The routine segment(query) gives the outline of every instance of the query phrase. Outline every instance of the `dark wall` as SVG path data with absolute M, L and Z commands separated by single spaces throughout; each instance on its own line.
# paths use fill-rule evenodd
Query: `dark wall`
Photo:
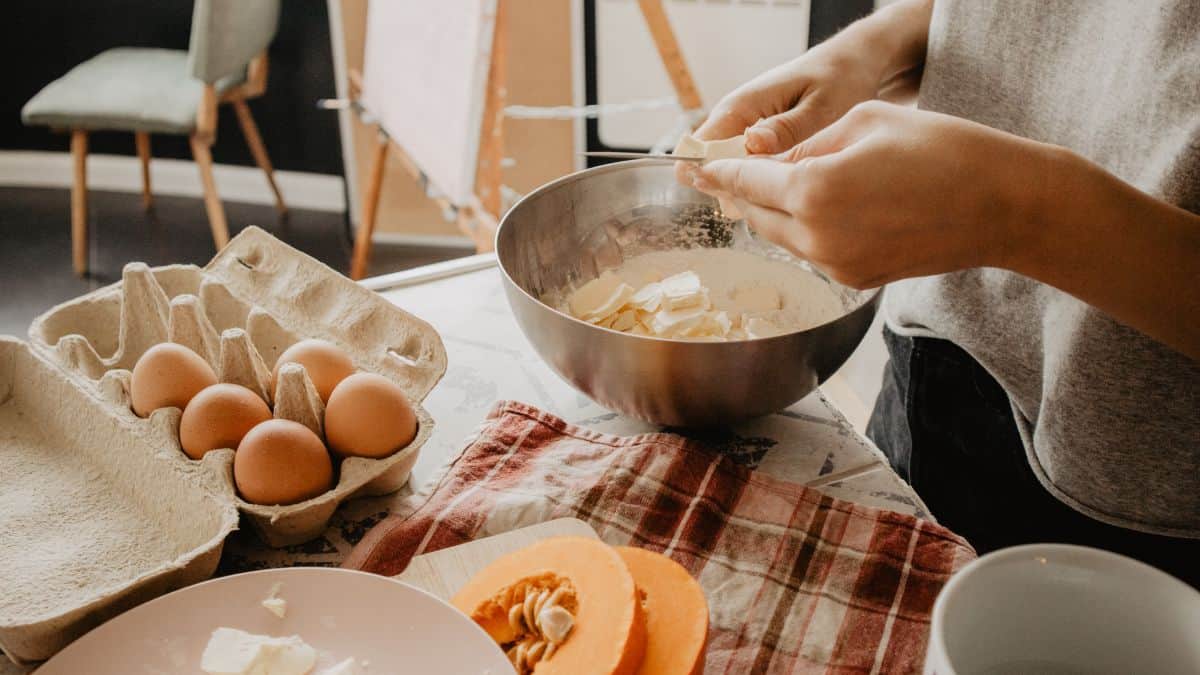
M 187 49 L 193 3 L 187 0 L 19 0 L 5 3 L 5 17 L 0 23 L 0 47 L 3 51 L 3 96 L 0 100 L 0 149 L 67 151 L 68 138 L 42 127 L 25 127 L 20 120 L 20 107 L 46 84 L 97 53 L 114 46 L 139 46 Z M 326 0 L 284 0 L 277 38 L 270 48 L 270 67 L 267 94 L 249 103 L 276 169 L 332 174 L 343 173 L 336 112 L 316 110 L 316 99 L 335 96 Z M 221 106 L 217 143 L 212 152 L 217 163 L 254 165 L 230 105 Z M 134 150 L 132 134 L 109 132 L 92 134 L 90 152 L 133 155 Z M 154 135 L 152 145 L 155 157 L 191 158 L 185 137 Z
M 832 36 L 851 23 L 858 19 L 868 15 L 874 11 L 875 0 L 813 0 L 811 6 L 809 36 L 809 47 L 815 46 Z

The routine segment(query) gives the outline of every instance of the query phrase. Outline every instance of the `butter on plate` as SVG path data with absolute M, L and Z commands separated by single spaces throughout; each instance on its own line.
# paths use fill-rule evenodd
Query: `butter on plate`
M 316 662 L 317 652 L 298 636 L 274 637 L 254 634 L 232 628 L 220 627 L 214 631 L 203 653 L 201 660 L 201 669 L 210 675 L 305 675 L 311 672 Z
M 277 582 L 271 588 L 269 592 L 268 597 L 261 601 L 261 606 L 279 619 L 285 619 L 287 611 L 287 601 L 277 596 L 283 584 Z

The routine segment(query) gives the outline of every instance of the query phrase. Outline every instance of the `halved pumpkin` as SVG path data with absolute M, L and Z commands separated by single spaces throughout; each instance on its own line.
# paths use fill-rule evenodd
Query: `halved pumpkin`
M 709 619 L 707 602 L 700 584 L 677 562 L 659 553 L 632 547 L 617 547 L 616 550 L 628 567 L 641 594 L 647 627 L 647 643 L 639 675 L 697 675 L 703 672 Z
M 452 599 L 452 604 L 472 618 L 504 648 L 519 673 L 535 672 L 539 675 L 634 675 L 642 665 L 646 642 L 646 621 L 633 577 L 620 554 L 599 540 L 575 537 L 549 538 L 497 559 L 474 576 Z

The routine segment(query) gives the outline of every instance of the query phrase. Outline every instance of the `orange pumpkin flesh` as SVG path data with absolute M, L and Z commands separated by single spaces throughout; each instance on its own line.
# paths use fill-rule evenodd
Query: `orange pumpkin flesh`
M 697 675 L 703 672 L 709 618 L 706 600 L 700 585 L 681 565 L 661 554 L 633 547 L 616 547 L 616 551 L 625 562 L 643 597 L 643 606 L 646 616 L 647 640 L 644 659 L 638 672 L 642 675 Z
M 641 666 L 646 644 L 646 622 L 636 585 L 626 564 L 613 548 L 597 540 L 577 537 L 561 537 L 543 540 L 521 550 L 502 556 L 475 575 L 452 599 L 452 604 L 478 623 L 507 651 L 523 636 L 509 616 L 514 597 L 524 597 L 527 588 L 534 592 L 564 586 L 562 606 L 574 617 L 570 630 L 549 656 L 536 663 L 536 675 L 635 675 Z

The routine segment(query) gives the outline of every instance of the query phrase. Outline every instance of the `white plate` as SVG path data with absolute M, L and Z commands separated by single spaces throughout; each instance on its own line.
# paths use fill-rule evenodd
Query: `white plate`
M 275 636 L 298 635 L 321 654 L 315 674 L 349 656 L 366 662 L 368 675 L 398 675 L 404 673 L 448 673 L 502 675 L 513 671 L 501 649 L 471 620 L 446 603 L 419 589 L 381 576 L 332 568 L 290 568 L 259 571 L 215 579 L 168 594 L 120 615 L 72 643 L 38 670 L 38 675 L 153 675 L 200 672 L 200 657 L 213 630 L 222 626 Z M 286 617 L 280 620 L 260 605 L 277 582 L 281 585 L 278 596 L 287 601 Z

